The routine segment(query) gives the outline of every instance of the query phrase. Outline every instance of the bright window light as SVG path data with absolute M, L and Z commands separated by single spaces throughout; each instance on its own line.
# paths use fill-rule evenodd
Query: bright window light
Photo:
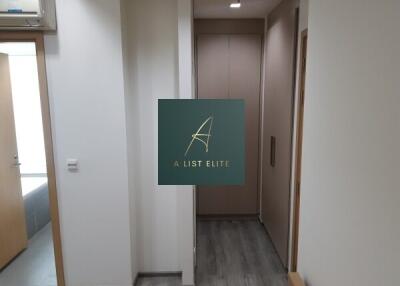
M 241 3 L 239 2 L 235 3 L 231 3 L 230 5 L 230 8 L 240 8 L 241 7 Z
M 21 179 L 21 181 L 22 193 L 24 197 L 30 193 L 36 190 L 42 186 L 47 183 L 47 177 L 45 174 L 44 176 L 30 177 L 26 177 L 22 176 Z
M 21 42 L 15 43 L 10 42 L 0 43 L 0 53 L 8 54 L 9 58 L 15 124 L 17 141 L 17 145 L 19 160 L 21 164 L 20 169 L 22 180 L 22 186 L 24 195 L 33 190 L 47 180 L 46 173 L 46 161 L 41 110 L 39 82 L 38 75 L 35 43 L 32 42 L 28 43 Z M 27 175 L 40 175 L 41 178 L 23 179 Z

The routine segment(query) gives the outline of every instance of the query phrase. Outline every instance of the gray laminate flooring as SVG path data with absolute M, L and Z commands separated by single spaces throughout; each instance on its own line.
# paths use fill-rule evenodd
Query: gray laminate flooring
M 256 220 L 243 220 L 241 221 L 198 221 L 197 228 L 197 256 L 196 283 L 197 286 L 270 286 L 287 286 L 287 273 L 283 267 L 270 239 L 266 233 L 262 225 Z
M 0 272 L 0 286 L 56 286 L 57 284 L 52 238 L 51 225 L 48 224 L 34 236 L 29 242 L 28 248 L 18 256 L 6 267 Z
M 262 225 L 256 220 L 240 220 L 234 221 L 212 220 L 199 220 L 197 223 L 197 252 L 196 285 L 199 286 L 287 286 L 287 274 L 271 242 Z M 139 279 L 137 285 L 142 286 L 177 286 L 181 285 L 180 278 L 166 277 L 159 277 L 157 278 L 143 278 Z

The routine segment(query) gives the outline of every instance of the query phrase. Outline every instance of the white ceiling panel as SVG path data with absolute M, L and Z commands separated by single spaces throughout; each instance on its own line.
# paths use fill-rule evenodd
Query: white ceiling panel
M 241 8 L 235 9 L 230 8 L 230 4 L 237 1 L 235 0 L 194 0 L 194 17 L 197 18 L 221 18 L 219 19 L 227 18 L 231 19 L 236 18 L 263 18 L 277 5 L 282 1 L 280 0 L 241 0 Z

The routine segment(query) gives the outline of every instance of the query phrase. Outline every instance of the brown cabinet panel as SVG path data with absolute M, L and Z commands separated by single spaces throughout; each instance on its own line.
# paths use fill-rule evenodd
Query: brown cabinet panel
M 245 99 L 246 125 L 246 182 L 244 186 L 198 187 L 198 204 L 197 213 L 201 215 L 223 215 L 258 214 L 258 170 L 259 148 L 259 119 L 260 97 L 261 60 L 262 35 L 198 35 L 197 40 L 197 54 L 198 98 L 241 99 Z
M 297 20 L 296 13 L 296 1 L 285 1 L 274 10 L 269 17 L 266 45 L 266 58 L 263 135 L 264 137 L 263 156 L 262 210 L 262 220 L 269 233 L 283 263 L 286 267 L 288 262 L 288 249 L 290 216 L 290 191 L 292 136 L 292 118 L 294 87 L 295 55 L 295 44 Z
M 199 99 L 225 99 L 229 97 L 229 35 L 199 35 L 197 38 L 197 90 Z

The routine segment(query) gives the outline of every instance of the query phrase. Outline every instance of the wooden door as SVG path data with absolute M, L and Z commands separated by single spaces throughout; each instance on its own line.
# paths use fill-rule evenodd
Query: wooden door
M 10 74 L 8 56 L 4 54 L 0 54 L 0 269 L 6 265 L 19 253 L 27 247 L 27 238 L 23 200 L 21 188 L 20 173 L 18 163 L 18 156 L 13 108 L 12 97 Z
M 264 119 L 263 129 L 264 137 L 262 199 L 262 220 L 275 246 L 283 264 L 288 267 L 288 259 L 289 230 L 290 220 L 290 192 L 291 170 L 293 109 L 295 78 L 296 40 L 297 18 L 297 1 L 283 1 L 268 17 L 268 25 L 266 44 L 266 67 L 265 76 Z
M 258 188 L 259 126 L 259 117 L 262 37 L 261 35 L 237 35 L 212 34 L 208 35 L 198 35 L 197 40 L 197 53 L 198 99 L 245 99 L 246 137 L 246 180 L 244 186 L 234 186 L 198 187 L 197 214 L 202 215 L 253 215 L 258 213 Z

